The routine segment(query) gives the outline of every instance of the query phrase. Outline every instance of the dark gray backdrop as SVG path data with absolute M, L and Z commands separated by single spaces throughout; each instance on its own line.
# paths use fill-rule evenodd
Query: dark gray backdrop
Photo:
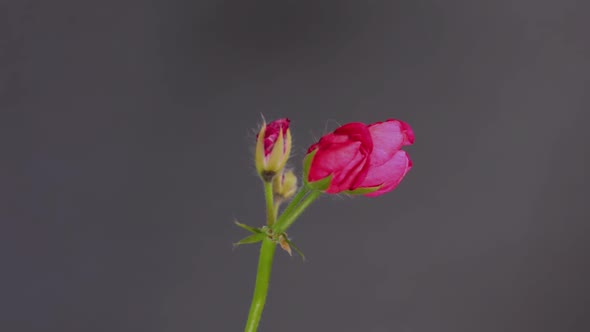
M 278 251 L 261 331 L 470 331 L 582 331 L 590 329 L 588 169 L 590 49 L 587 34 L 590 5 L 585 1 L 415 1 L 114 1 L 0 1 L 1 216 L 0 331 L 242 331 L 253 288 L 258 249 L 254 245 L 233 250 L 231 244 L 246 234 L 231 223 L 234 218 L 253 225 L 262 224 L 264 216 L 262 189 L 251 162 L 254 137 L 261 113 L 268 119 L 290 117 L 295 145 L 292 165 L 300 169 L 300 160 L 314 139 L 348 121 L 372 122 L 392 117 L 410 122 L 416 133 L 416 144 L 408 149 L 415 166 L 396 191 L 378 198 L 323 197 L 294 226 L 289 234 L 308 256 L 307 263 Z

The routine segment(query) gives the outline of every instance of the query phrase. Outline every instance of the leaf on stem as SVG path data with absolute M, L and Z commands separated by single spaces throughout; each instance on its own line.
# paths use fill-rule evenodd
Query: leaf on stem
M 259 242 L 263 240 L 266 236 L 266 234 L 262 233 L 258 233 L 249 236 L 235 243 L 234 242 L 234 247 L 245 244 L 251 244 Z
M 234 222 L 237 226 L 246 230 L 254 234 L 258 234 L 263 233 L 262 230 L 257 228 L 246 225 L 241 223 L 236 220 Z
M 301 250 L 292 243 L 289 239 L 285 237 L 285 240 L 289 246 L 293 248 L 302 259 L 304 261 L 305 261 L 305 257 Z

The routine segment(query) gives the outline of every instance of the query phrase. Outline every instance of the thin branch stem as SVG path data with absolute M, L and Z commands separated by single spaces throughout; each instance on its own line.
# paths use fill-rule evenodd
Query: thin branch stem
M 320 192 L 303 186 L 289 204 L 281 215 L 277 221 L 277 216 L 279 208 L 279 202 L 275 203 L 273 193 L 272 182 L 264 182 L 264 186 L 267 218 L 267 225 L 272 228 L 274 234 L 280 234 L 285 231 L 304 210 L 319 196 Z M 271 238 L 265 237 L 262 242 L 261 246 L 257 273 L 255 287 L 252 301 L 245 329 L 245 332 L 256 332 L 259 324 L 266 300 L 276 244 Z
M 294 207 L 290 213 L 284 212 L 278 219 L 274 225 L 273 229 L 276 234 L 280 234 L 286 231 L 291 225 L 303 212 L 310 204 L 318 198 L 321 192 L 316 190 L 311 190 L 311 192 L 304 198 L 302 202 Z
M 264 185 L 265 197 L 266 205 L 267 225 L 271 227 L 274 223 L 276 218 L 274 203 L 273 189 L 272 182 L 270 181 L 266 182 L 265 180 Z
M 255 287 L 252 301 L 247 322 L 245 328 L 245 332 L 256 332 L 258 327 L 265 303 L 269 284 L 270 276 L 276 245 L 272 240 L 267 237 L 262 241 L 260 253 Z
M 245 332 L 256 332 L 259 324 L 267 296 L 270 277 L 276 244 L 269 237 L 265 237 L 262 242 L 261 246 L 257 273 L 253 297 L 245 329 Z M 272 226 L 275 222 L 278 210 L 278 204 L 275 205 L 273 190 L 272 181 L 264 181 L 264 187 L 267 221 L 267 226 Z
M 283 212 L 279 218 L 280 219 L 292 213 L 293 211 L 305 196 L 309 193 L 310 189 L 310 188 L 304 185 L 300 189 L 290 202 Z

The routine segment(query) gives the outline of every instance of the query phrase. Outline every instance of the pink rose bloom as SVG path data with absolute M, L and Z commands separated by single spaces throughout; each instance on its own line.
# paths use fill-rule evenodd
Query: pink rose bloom
M 324 136 L 315 144 L 308 149 L 308 154 L 316 151 L 310 166 L 306 179 L 310 182 L 315 182 L 332 175 L 332 179 L 326 191 L 328 193 L 337 193 L 347 191 L 377 189 L 364 195 L 369 196 L 378 196 L 394 189 L 412 167 L 412 163 L 407 153 L 400 149 L 404 146 L 414 144 L 414 134 L 410 126 L 402 121 L 391 119 L 386 121 L 367 125 L 363 123 L 350 123 L 338 128 L 333 132 Z

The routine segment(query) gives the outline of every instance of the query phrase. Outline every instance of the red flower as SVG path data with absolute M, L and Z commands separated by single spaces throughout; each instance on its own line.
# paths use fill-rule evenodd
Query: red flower
M 289 128 L 290 119 L 285 118 L 270 122 L 269 124 L 264 124 L 257 135 L 257 141 L 255 153 L 255 164 L 258 172 L 265 181 L 269 182 L 285 165 L 289 157 L 291 149 L 291 136 Z
M 308 153 L 317 150 L 313 158 L 307 177 L 308 181 L 312 182 L 320 180 L 332 175 L 331 183 L 326 192 L 331 193 L 335 193 L 356 188 L 363 181 L 367 174 L 369 157 L 373 149 L 373 141 L 370 133 L 366 125 L 362 123 L 349 123 L 324 136 L 315 144 L 308 149 Z
M 290 121 L 288 118 L 284 118 L 273 121 L 266 125 L 263 138 L 264 154 L 266 158 L 272 151 L 275 144 L 276 143 L 280 133 L 282 132 L 285 143 L 287 139 L 287 131 L 289 128 Z M 286 147 L 284 145 L 282 149 L 286 151 Z
M 307 176 L 307 182 L 313 182 L 318 181 L 332 175 L 331 181 L 325 192 L 329 193 L 337 193 L 345 191 L 355 191 L 363 193 L 367 196 L 377 196 L 393 190 L 412 167 L 412 163 L 406 152 L 400 149 L 405 145 L 411 145 L 414 141 L 414 135 L 410 126 L 404 122 L 392 119 L 384 122 L 378 122 L 367 126 L 362 123 L 349 123 L 326 135 L 308 149 L 308 154 L 315 151 Z

